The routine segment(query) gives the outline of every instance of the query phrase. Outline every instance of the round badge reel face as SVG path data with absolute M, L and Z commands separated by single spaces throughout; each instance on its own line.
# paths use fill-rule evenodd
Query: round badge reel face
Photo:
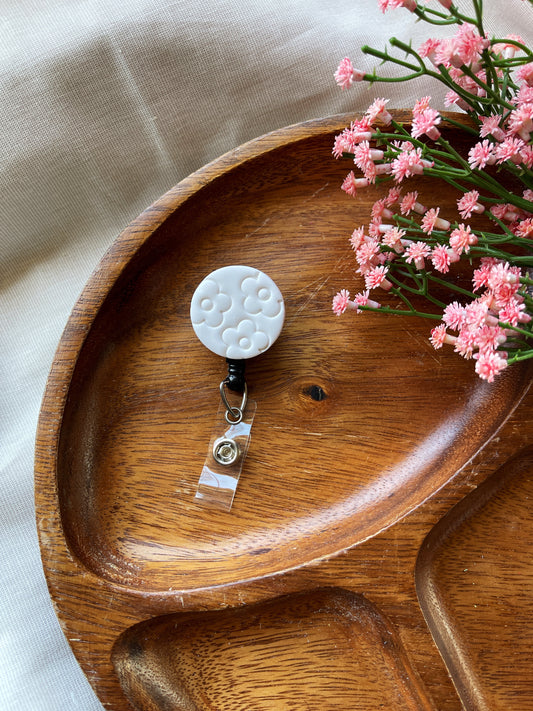
M 220 383 L 221 400 L 206 458 L 200 477 L 195 498 L 202 506 L 230 511 L 250 441 L 250 432 L 256 410 L 256 402 L 247 398 L 247 387 L 244 378 L 244 362 L 265 352 L 277 339 L 283 326 L 285 311 L 282 294 L 272 279 L 258 269 L 242 265 L 232 265 L 215 270 L 203 279 L 196 289 L 191 300 L 190 315 L 193 328 L 200 341 L 212 352 L 228 360 L 228 377 Z M 232 405 L 226 394 L 226 387 L 242 392 L 240 405 Z M 234 381 L 235 371 L 240 371 L 241 378 Z
M 285 312 L 282 294 L 272 279 L 257 269 L 240 265 L 233 265 L 218 269 L 207 276 L 198 286 L 192 298 L 190 312 L 193 328 L 200 341 L 211 351 L 226 358 L 237 360 L 245 360 L 259 355 L 268 349 L 279 336 L 284 322 Z

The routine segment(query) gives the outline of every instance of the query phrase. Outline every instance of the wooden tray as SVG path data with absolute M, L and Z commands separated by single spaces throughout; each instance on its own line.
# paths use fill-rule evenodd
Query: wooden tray
M 112 710 L 305 709 L 343 708 L 372 710 L 377 708 L 454 710 L 460 708 L 533 709 L 530 640 L 532 634 L 533 526 L 529 496 L 532 402 L 526 395 L 532 372 L 526 367 L 510 367 L 493 386 L 480 381 L 467 361 L 429 346 L 427 323 L 378 315 L 333 317 L 330 298 L 342 287 L 360 290 L 347 240 L 354 227 L 367 222 L 370 206 L 382 191 L 370 188 L 354 200 L 338 189 L 350 163 L 331 158 L 332 137 L 351 121 L 348 115 L 286 128 L 240 147 L 184 180 L 136 219 L 115 242 L 88 283 L 73 312 L 59 346 L 44 396 L 36 443 L 36 508 L 43 564 L 59 620 L 79 662 L 103 704 Z M 225 363 L 197 342 L 189 322 L 189 302 L 196 285 L 210 270 L 233 263 L 255 266 L 271 276 L 286 297 L 286 325 L 275 346 L 247 366 L 247 383 L 257 406 L 250 449 L 231 513 L 200 508 L 194 495 L 217 407 Z M 418 182 L 425 204 L 454 208 L 455 194 Z M 476 554 L 484 560 L 472 581 L 461 570 L 471 570 Z M 483 589 L 483 603 L 475 603 L 468 581 Z M 502 632 L 487 638 L 488 629 Z

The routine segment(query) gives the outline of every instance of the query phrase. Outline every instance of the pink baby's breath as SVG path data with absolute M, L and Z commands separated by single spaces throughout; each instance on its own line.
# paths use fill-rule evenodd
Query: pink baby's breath
M 456 343 L 457 338 L 447 333 L 446 329 L 446 325 L 443 323 L 432 329 L 430 339 L 431 343 L 435 349 L 439 349 L 446 343 L 452 345 Z
M 370 270 L 365 276 L 365 283 L 366 289 L 373 289 L 379 287 L 385 290 L 392 288 L 392 283 L 385 278 L 388 272 L 388 267 L 384 266 L 379 266 Z
M 528 218 L 520 221 L 517 225 L 515 230 L 515 234 L 524 239 L 533 239 L 533 218 Z
M 369 183 L 365 178 L 357 178 L 352 170 L 350 172 L 346 177 L 341 187 L 349 196 L 355 197 L 357 193 L 358 189 L 368 187 Z
M 524 141 L 520 138 L 508 136 L 505 140 L 495 146 L 494 155 L 498 164 L 500 164 L 508 160 L 518 164 L 522 161 L 521 154 L 525 146 Z
M 504 140 L 506 134 L 500 125 L 503 119 L 500 115 L 492 115 L 490 116 L 480 117 L 481 125 L 479 131 L 480 138 L 484 138 L 491 135 L 498 141 Z
M 334 75 L 335 80 L 342 90 L 347 89 L 351 86 L 353 82 L 358 82 L 364 80 L 364 72 L 354 69 L 351 60 L 346 56 L 340 63 Z
M 490 165 L 496 162 L 496 159 L 493 153 L 493 146 L 487 138 L 471 148 L 468 155 L 468 162 L 473 169 L 477 168 L 482 169 L 486 167 L 486 165 Z
M 343 289 L 336 294 L 333 298 L 332 303 L 332 309 L 335 314 L 339 316 L 345 312 L 348 307 L 350 303 L 350 293 L 347 289 Z
M 403 253 L 405 248 L 402 243 L 402 240 L 405 235 L 405 231 L 400 229 L 396 227 L 394 227 L 386 232 L 383 238 L 383 244 L 389 247 L 399 254 Z
M 519 301 L 515 298 L 511 298 L 506 303 L 504 307 L 499 310 L 498 318 L 501 322 L 516 326 L 520 323 L 527 323 L 531 320 L 531 316 L 525 312 L 526 307 L 525 303 Z
M 406 262 L 410 263 L 413 262 L 416 268 L 420 270 L 424 268 L 425 264 L 425 258 L 429 257 L 431 253 L 431 249 L 429 245 L 422 241 L 417 241 L 408 246 L 405 251 L 405 256 Z
M 454 350 L 466 359 L 472 358 L 474 350 L 476 347 L 476 333 L 475 329 L 465 327 L 460 330 L 456 340 Z
M 485 324 L 478 328 L 475 333 L 476 337 L 476 346 L 480 352 L 485 352 L 495 350 L 504 344 L 507 339 L 503 328 L 497 325 L 491 325 Z
M 483 379 L 490 383 L 494 381 L 495 376 L 507 367 L 507 360 L 494 351 L 480 353 L 477 359 L 475 369 L 477 374 Z
M 474 212 L 481 215 L 484 211 L 484 206 L 478 203 L 479 193 L 476 189 L 466 193 L 465 193 L 461 199 L 457 201 L 458 211 L 463 219 L 468 219 Z
M 431 234 L 436 229 L 447 231 L 450 227 L 450 222 L 439 217 L 440 208 L 430 208 L 424 215 L 421 224 L 422 230 L 427 234 Z
M 480 35 L 474 26 L 468 23 L 464 23 L 459 28 L 453 40 L 453 62 L 454 66 L 469 65 L 479 61 L 481 52 L 488 46 L 488 40 Z
M 471 229 L 469 225 L 460 224 L 458 227 L 451 232 L 449 241 L 450 245 L 455 252 L 460 255 L 464 252 L 468 254 L 471 246 L 477 244 L 478 240 L 477 236 L 471 232 Z
M 386 126 L 392 121 L 392 115 L 387 111 L 386 106 L 389 101 L 388 99 L 378 98 L 368 107 L 365 115 L 372 124 L 379 118 Z
M 455 26 L 455 34 L 426 40 L 417 53 L 409 44 L 405 59 L 398 58 L 397 53 L 373 49 L 366 53 L 398 66 L 399 74 L 384 75 L 357 71 L 346 56 L 335 71 L 335 80 L 344 90 L 357 81 L 406 81 L 422 73 L 438 76 L 448 88 L 443 104 L 469 113 L 469 124 L 464 129 L 450 118 L 443 129 L 441 111 L 433 107 L 430 95 L 422 96 L 414 103 L 410 125 L 392 121 L 385 98 L 376 98 L 363 116 L 335 137 L 332 153 L 337 158 L 351 156 L 360 176 L 350 171 L 341 188 L 355 197 L 360 189 L 372 186 L 370 194 L 392 177 L 394 187 L 369 199 L 372 205 L 368 225 L 355 229 L 349 241 L 355 253 L 357 279 L 364 280 L 365 288 L 352 299 L 345 288 L 334 296 L 331 309 L 338 315 L 349 309 L 358 313 L 367 308 L 440 320 L 428 337 L 435 350 L 448 343 L 462 357 L 474 360 L 477 375 L 490 383 L 511 363 L 533 357 L 533 259 L 533 55 L 519 35 L 509 35 L 503 40 L 489 39 L 484 30 L 482 2 L 475 3 L 475 20 L 461 14 L 451 0 L 437 0 L 447 12 L 431 9 L 431 0 L 377 0 L 381 11 L 404 7 L 431 23 Z M 398 297 L 402 303 L 384 309 L 368 295 L 378 287 L 391 292 L 388 298 Z M 449 184 L 441 202 L 426 208 L 424 194 L 439 195 L 438 188 L 428 186 L 440 182 Z M 448 210 L 451 191 L 456 190 L 457 211 L 452 223 L 440 215 Z M 404 194 L 401 184 L 409 178 L 417 189 Z M 463 278 L 470 267 L 473 284 L 469 289 Z M 441 316 L 435 315 L 435 304 L 441 305 Z M 390 40 L 395 51 L 403 44 Z M 461 260 L 462 268 L 451 268 Z M 452 145 L 459 134 L 459 146 Z
M 453 301 L 444 308 L 443 319 L 444 323 L 450 328 L 455 330 L 459 330 L 465 326 L 466 320 L 466 316 L 465 307 L 456 301 Z
M 415 139 L 425 134 L 432 140 L 437 140 L 440 138 L 441 134 L 437 127 L 441 121 L 441 117 L 438 111 L 431 108 L 427 108 L 414 115 L 411 134 Z
M 456 252 L 441 244 L 437 244 L 433 249 L 431 253 L 431 260 L 436 270 L 442 273 L 447 273 L 449 270 L 450 264 L 454 262 L 459 261 L 460 257 Z
M 364 228 L 356 228 L 353 232 L 349 240 L 352 248 L 355 251 L 357 251 L 365 241 L 366 239 Z
M 354 299 L 354 303 L 358 306 L 365 306 L 371 308 L 377 309 L 381 308 L 381 304 L 378 302 L 369 298 L 369 290 L 366 290 L 355 295 Z
M 416 175 L 422 175 L 424 171 L 424 167 L 421 149 L 410 147 L 407 143 L 407 147 L 403 148 L 398 156 L 392 162 L 392 173 L 397 181 L 400 182 L 404 179 Z
M 416 8 L 416 0 L 378 0 L 378 5 L 384 14 L 388 9 L 394 9 L 403 7 L 413 12 Z
M 523 65 L 516 70 L 515 77 L 520 81 L 524 81 L 529 87 L 533 86 L 533 62 Z

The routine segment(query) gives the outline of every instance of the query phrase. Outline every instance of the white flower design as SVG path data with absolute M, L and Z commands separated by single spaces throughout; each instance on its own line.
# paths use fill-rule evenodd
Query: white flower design
M 208 327 L 216 328 L 221 325 L 225 314 L 232 306 L 232 300 L 230 296 L 220 289 L 219 285 L 214 280 L 206 279 L 202 285 L 202 289 L 195 292 L 191 305 L 191 317 L 193 324 L 198 325 L 205 323 Z
M 247 313 L 253 315 L 258 314 L 262 314 L 267 317 L 274 318 L 280 314 L 283 306 L 281 295 L 275 294 L 272 288 L 272 282 L 263 272 L 258 272 L 256 276 L 244 279 L 241 286 L 242 291 L 245 296 L 244 301 L 244 308 Z
M 222 333 L 222 340 L 227 345 L 226 357 L 231 358 L 246 358 L 246 354 L 252 352 L 260 353 L 268 348 L 270 344 L 270 340 L 265 332 L 256 329 L 256 325 L 250 319 L 244 319 L 234 328 L 227 328 Z

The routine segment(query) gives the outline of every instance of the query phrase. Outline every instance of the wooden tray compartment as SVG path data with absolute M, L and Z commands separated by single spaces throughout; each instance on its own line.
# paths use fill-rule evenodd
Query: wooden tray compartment
M 82 666 L 103 702 L 116 711 L 130 709 L 110 660 L 115 641 L 142 622 L 157 629 L 166 615 L 252 604 L 299 592 L 314 600 L 316 587 L 343 587 L 388 622 L 414 672 L 410 693 L 444 711 L 459 709 L 460 704 L 419 607 L 415 586 L 416 557 L 427 533 L 450 508 L 505 461 L 529 437 L 529 369 L 513 366 L 492 386 L 478 380 L 470 363 L 429 346 L 427 323 L 377 315 L 334 317 L 330 308 L 332 295 L 343 286 L 358 290 L 347 238 L 355 226 L 367 222 L 371 204 L 382 192 L 370 188 L 353 201 L 338 189 L 349 165 L 331 158 L 332 137 L 351 120 L 347 115 L 287 128 L 239 148 L 183 181 L 132 223 L 111 248 L 82 294 L 59 345 L 43 403 L 36 448 L 36 502 L 43 563 L 60 621 Z M 275 347 L 248 365 L 249 394 L 259 403 L 249 453 L 231 513 L 209 511 L 195 504 L 194 493 L 218 403 L 218 384 L 224 376 L 224 363 L 196 341 L 188 319 L 189 300 L 198 282 L 214 268 L 234 262 L 256 266 L 274 278 L 286 298 L 287 324 Z M 425 203 L 453 207 L 455 194 L 431 195 L 431 185 L 418 182 Z M 373 684 L 363 673 L 358 689 Z M 236 622 L 255 612 L 234 612 Z M 375 629 L 361 640 L 371 646 Z M 167 708 L 154 697 L 152 708 Z

